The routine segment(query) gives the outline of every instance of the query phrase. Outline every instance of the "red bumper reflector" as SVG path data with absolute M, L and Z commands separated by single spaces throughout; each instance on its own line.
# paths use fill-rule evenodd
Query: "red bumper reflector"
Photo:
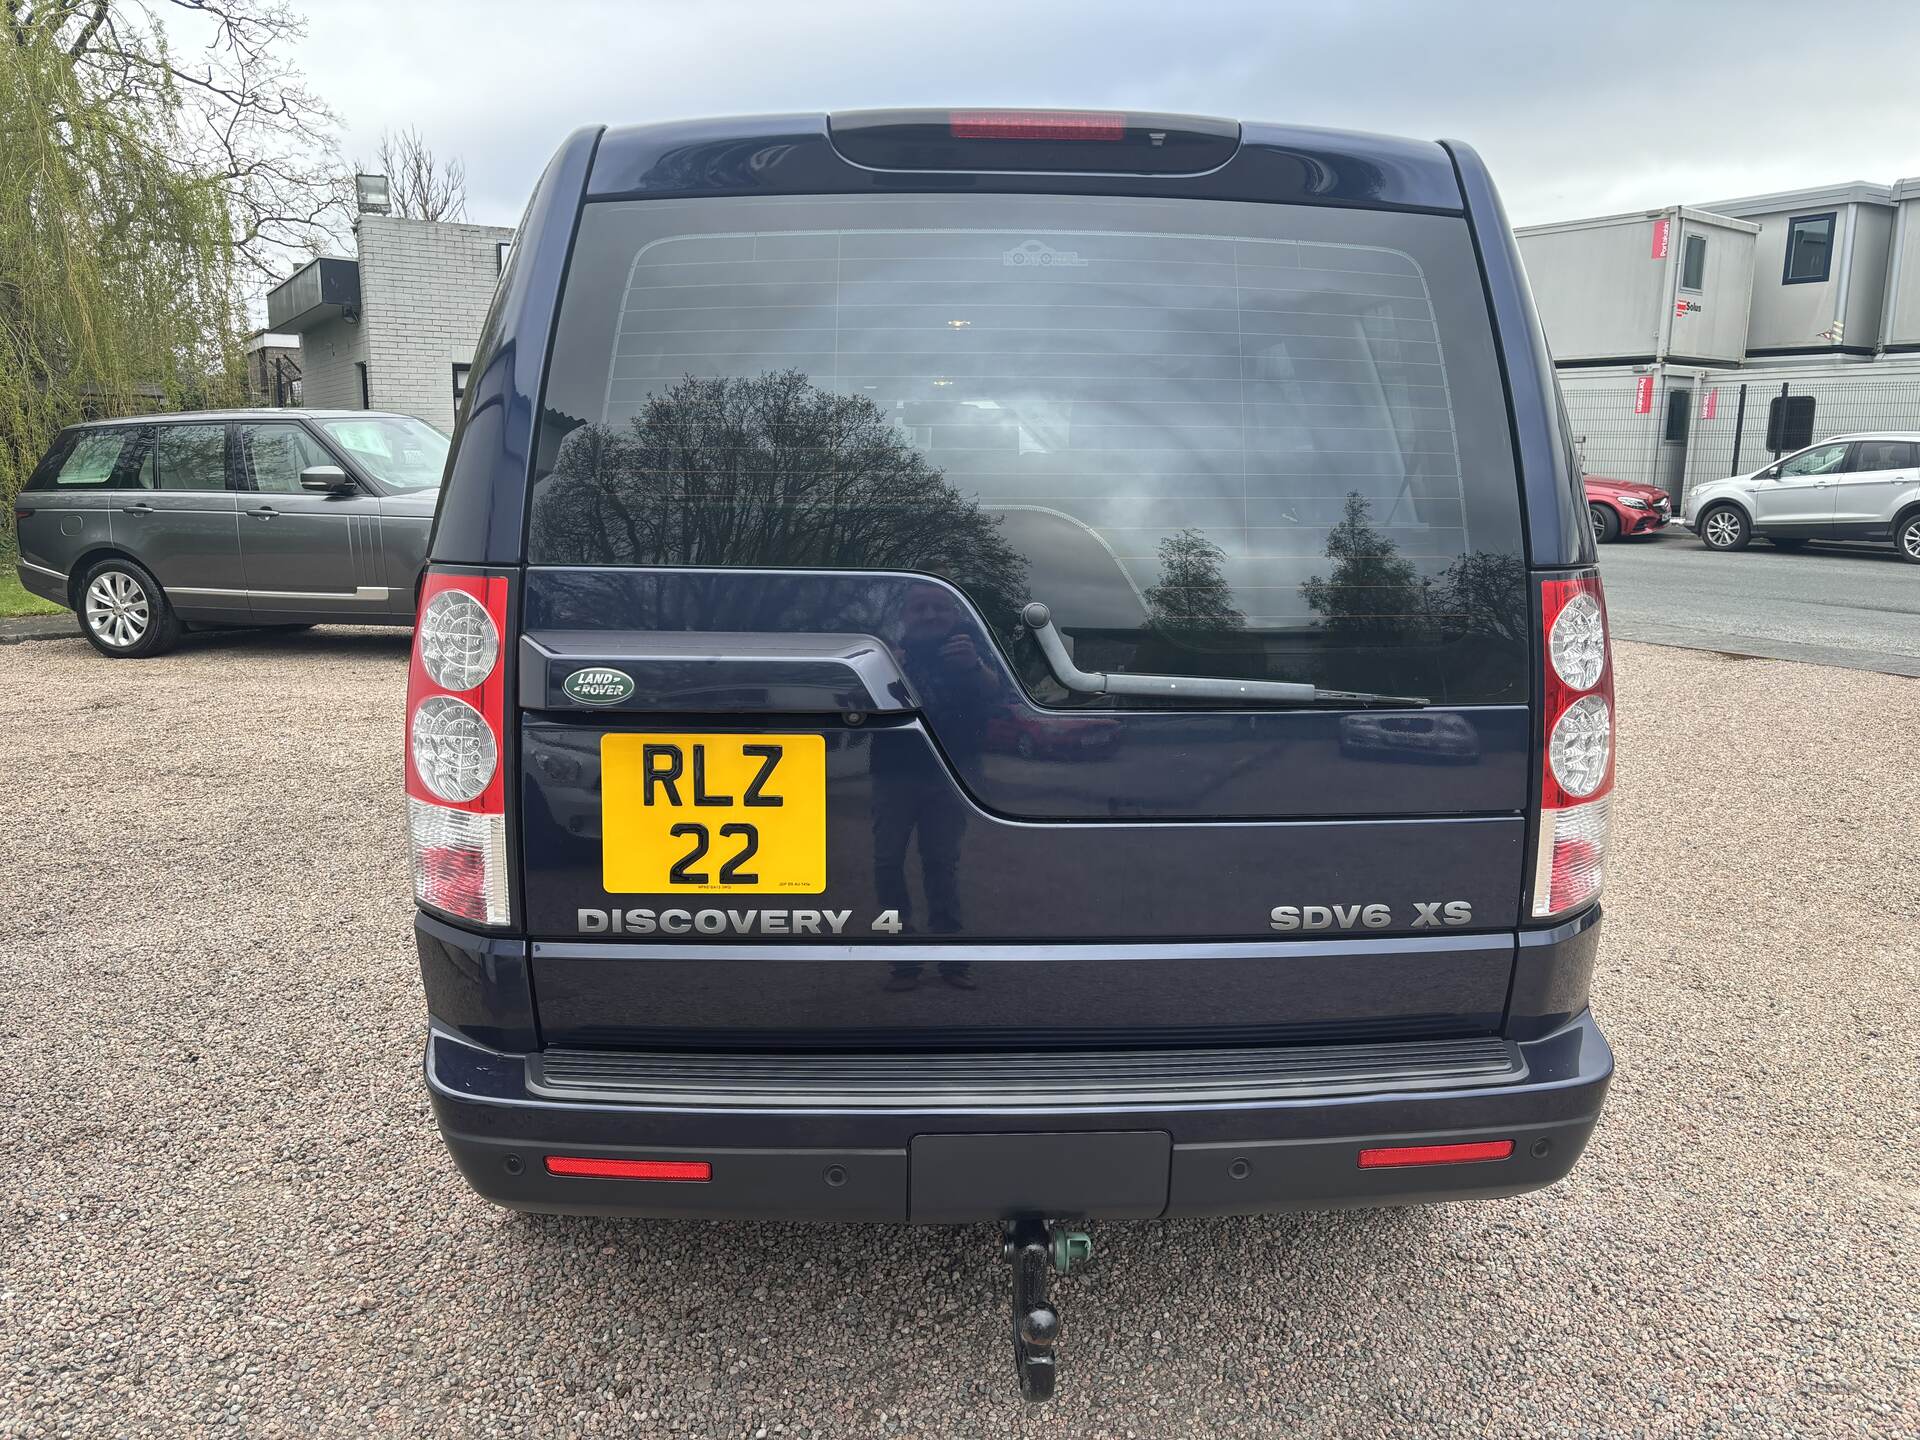
M 1122 114 L 1102 113 L 991 110 L 993 111 L 953 111 L 949 123 L 951 137 L 956 139 L 1050 141 L 1093 141 L 1118 142 L 1125 138 L 1125 118 Z
M 544 1163 L 549 1174 L 559 1176 L 681 1182 L 708 1182 L 711 1178 L 710 1162 L 611 1159 L 565 1156 L 547 1156 Z
M 1429 1145 L 1400 1146 L 1365 1149 L 1359 1152 L 1359 1168 L 1385 1168 L 1494 1161 L 1508 1159 L 1513 1153 L 1514 1141 L 1506 1140 Z

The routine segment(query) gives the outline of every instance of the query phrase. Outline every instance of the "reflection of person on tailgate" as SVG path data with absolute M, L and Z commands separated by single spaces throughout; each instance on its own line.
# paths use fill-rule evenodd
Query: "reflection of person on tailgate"
M 956 870 L 966 822 L 966 805 L 946 769 L 931 751 L 903 745 L 877 748 L 873 764 L 873 833 L 876 899 L 883 909 L 898 909 L 905 931 L 912 931 L 912 902 L 906 878 L 905 858 L 908 841 L 916 835 L 930 934 L 955 934 L 962 928 Z M 933 584 L 917 584 L 907 592 L 895 656 L 925 708 L 928 726 L 942 748 L 958 761 L 981 750 L 987 718 L 1002 686 L 997 671 L 979 654 L 974 625 L 952 593 Z M 964 983 L 965 965 L 942 963 L 942 977 Z M 918 965 L 896 967 L 895 980 L 913 981 Z

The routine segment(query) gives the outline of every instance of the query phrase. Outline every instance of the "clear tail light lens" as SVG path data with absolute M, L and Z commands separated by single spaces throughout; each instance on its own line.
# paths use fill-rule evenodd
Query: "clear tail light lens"
M 423 606 L 416 625 L 416 646 L 428 678 L 447 691 L 468 691 L 481 683 L 494 670 L 498 657 L 499 629 L 482 603 L 463 589 L 448 588 L 440 591 Z
M 460 699 L 443 695 L 428 696 L 414 709 L 410 725 L 410 744 L 415 771 L 426 788 L 440 799 L 459 802 L 475 800 L 486 788 L 498 768 L 498 749 L 492 728 L 480 712 Z
M 1599 897 L 1603 877 L 1614 766 L 1613 675 L 1603 587 L 1596 572 L 1541 582 L 1545 724 L 1541 784 L 1541 812 L 1534 856 L 1530 913 L 1534 919 L 1553 919 L 1585 906 Z
M 409 679 L 406 777 L 413 884 L 417 902 L 451 917 L 493 927 L 511 924 L 502 752 L 506 736 L 505 675 L 500 638 L 505 632 L 509 580 L 501 576 L 430 572 L 423 586 Z
M 507 925 L 510 920 L 506 870 L 505 816 L 476 814 L 409 798 L 409 811 L 413 882 L 416 900 L 448 914 L 487 925 Z
M 1587 690 L 1597 684 L 1607 659 L 1605 618 L 1600 604 L 1591 593 L 1575 592 L 1551 624 L 1548 643 L 1549 660 L 1558 678 L 1572 690 Z
M 1601 887 L 1608 828 L 1609 798 L 1604 798 L 1568 809 L 1542 811 L 1540 843 L 1536 847 L 1533 914 L 1541 918 L 1566 913 L 1598 897 Z
M 1548 743 L 1548 761 L 1553 776 L 1567 794 L 1580 798 L 1592 796 L 1604 780 L 1611 755 L 1611 710 L 1604 698 L 1590 694 L 1574 702 L 1554 723 Z

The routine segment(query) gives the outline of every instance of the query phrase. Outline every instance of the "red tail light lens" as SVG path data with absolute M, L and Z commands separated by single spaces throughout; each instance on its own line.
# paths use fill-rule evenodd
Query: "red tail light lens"
M 1594 900 L 1601 891 L 1614 769 L 1613 674 L 1603 586 L 1597 574 L 1592 573 L 1541 582 L 1545 732 L 1541 784 L 1542 808 L 1534 858 L 1531 915 L 1537 920 L 1568 914 Z
M 431 572 L 422 587 L 409 680 L 406 782 L 414 889 L 418 902 L 454 917 L 496 927 L 510 923 L 502 763 L 505 738 L 505 676 L 500 637 L 506 633 L 507 577 Z
M 711 1180 L 711 1163 L 703 1161 L 670 1161 L 613 1159 L 566 1156 L 547 1156 L 544 1163 L 548 1173 L 558 1176 L 678 1182 L 707 1182 Z
M 1114 113 L 1012 110 L 966 110 L 952 112 L 949 123 L 950 134 L 957 139 L 985 140 L 1118 142 L 1125 138 L 1125 116 Z
M 1390 1168 L 1499 1161 L 1511 1157 L 1515 1143 L 1510 1139 L 1491 1141 L 1384 1147 L 1360 1150 L 1358 1163 L 1360 1168 Z

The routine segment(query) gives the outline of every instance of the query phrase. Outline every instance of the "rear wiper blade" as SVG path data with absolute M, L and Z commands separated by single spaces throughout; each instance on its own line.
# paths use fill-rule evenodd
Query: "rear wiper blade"
M 1033 633 L 1055 679 L 1068 690 L 1078 694 L 1226 700 L 1284 707 L 1337 706 L 1382 706 L 1400 708 L 1422 708 L 1430 703 L 1426 698 L 1326 689 L 1305 683 L 1245 680 L 1223 677 L 1196 677 L 1083 671 L 1075 665 L 1045 603 L 1031 602 L 1022 609 L 1021 620 Z

